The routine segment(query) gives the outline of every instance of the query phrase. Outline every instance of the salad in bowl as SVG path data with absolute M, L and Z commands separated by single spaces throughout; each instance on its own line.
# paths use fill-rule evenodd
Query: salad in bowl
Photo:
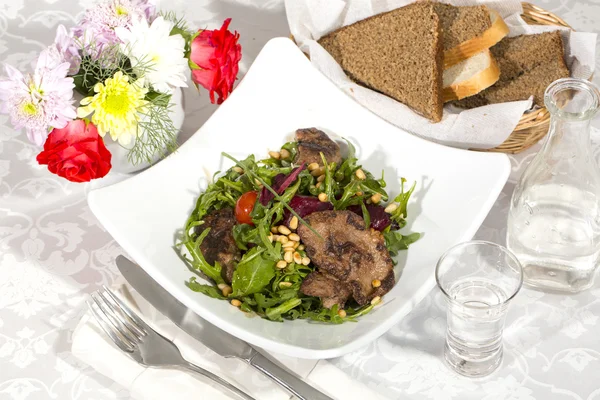
M 190 289 L 218 299 L 226 300 L 243 311 L 274 321 L 305 319 L 327 323 L 341 323 L 354 320 L 372 310 L 396 283 L 393 257 L 420 238 L 419 233 L 399 233 L 406 224 L 408 201 L 415 188 L 414 184 L 405 191 L 405 179 L 401 178 L 401 192 L 392 199 L 385 190 L 386 184 L 383 175 L 378 179 L 359 164 L 353 145 L 347 141 L 347 154 L 343 156 L 339 145 L 317 128 L 296 130 L 296 140 L 287 143 L 278 151 L 271 151 L 267 159 L 257 160 L 253 154 L 240 161 L 223 152 L 236 165 L 215 176 L 214 182 L 198 197 L 195 208 L 186 222 L 181 246 L 186 260 L 208 283 L 203 283 L 193 277 L 186 283 Z

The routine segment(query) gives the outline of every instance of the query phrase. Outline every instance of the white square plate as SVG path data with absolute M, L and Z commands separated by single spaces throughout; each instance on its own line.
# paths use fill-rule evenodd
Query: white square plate
M 409 312 L 434 287 L 434 270 L 436 261 L 447 248 L 459 242 L 471 239 L 489 211 L 508 177 L 510 169 L 508 158 L 504 154 L 475 152 L 446 147 L 426 141 L 404 132 L 372 114 L 339 90 L 313 67 L 308 60 L 288 38 L 278 38 L 270 41 L 263 49 L 242 81 L 230 97 L 197 132 L 175 153 L 153 167 L 128 180 L 90 192 L 88 199 L 90 207 L 101 223 L 129 254 L 157 281 L 184 304 L 213 324 L 250 343 L 266 350 L 302 358 L 327 358 L 336 357 L 366 345 L 385 332 Z M 276 149 L 292 137 L 297 128 L 316 127 L 337 138 L 344 137 L 355 143 L 360 163 L 375 174 L 384 169 L 390 197 L 398 193 L 400 175 L 418 183 L 409 207 L 407 230 L 424 233 L 422 238 L 401 255 L 396 271 L 398 277 L 396 286 L 385 296 L 382 304 L 355 323 L 328 325 L 299 320 L 279 323 L 245 315 L 225 301 L 213 299 L 190 290 L 184 284 L 192 275 L 173 248 L 177 233 L 181 230 L 205 182 L 217 171 L 228 169 L 233 164 L 220 155 L 223 150 L 241 159 L 252 153 L 265 157 L 267 150 Z

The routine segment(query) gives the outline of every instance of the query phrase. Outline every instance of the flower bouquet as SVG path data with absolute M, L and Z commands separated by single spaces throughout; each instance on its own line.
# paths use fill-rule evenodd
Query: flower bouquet
M 232 91 L 241 57 L 241 47 L 238 43 L 239 34 L 228 30 L 230 19 L 225 20 L 220 29 L 191 31 L 174 13 L 160 13 L 146 0 L 105 0 L 86 10 L 78 25 L 69 30 L 62 25 L 58 27 L 54 43 L 42 51 L 32 67 L 33 73 L 24 73 L 9 65 L 5 65 L 6 77 L 0 78 L 0 112 L 8 114 L 15 129 L 25 129 L 30 140 L 44 149 L 37 156 L 38 164 L 47 165 L 49 171 L 74 182 L 84 182 L 103 177 L 110 171 L 112 154 L 106 146 L 110 142 L 124 148 L 127 160 L 132 165 L 149 164 L 168 151 L 175 150 L 179 126 L 174 123 L 171 111 L 177 91 L 187 86 L 187 76 L 191 74 L 191 79 L 198 89 L 202 87 L 208 89 L 211 103 L 221 104 Z

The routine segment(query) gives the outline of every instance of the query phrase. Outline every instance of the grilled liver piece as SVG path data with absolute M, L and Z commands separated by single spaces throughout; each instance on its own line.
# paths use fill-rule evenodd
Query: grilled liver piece
M 200 249 L 205 259 L 209 264 L 214 265 L 214 261 L 218 261 L 222 268 L 221 275 L 226 282 L 231 283 L 235 267 L 241 258 L 241 252 L 237 246 L 234 239 L 232 230 L 236 222 L 233 208 L 224 208 L 224 209 L 213 211 L 204 217 L 204 224 L 196 227 L 196 232 L 199 234 L 207 228 L 211 228 L 208 234 L 201 244 Z
M 306 161 L 306 164 L 317 163 L 322 166 L 323 164 L 320 154 L 321 151 L 326 159 L 327 163 L 335 162 L 338 167 L 342 159 L 339 145 L 332 140 L 322 131 L 315 128 L 309 128 L 307 129 L 298 129 L 296 132 L 296 139 L 298 143 L 298 153 L 296 157 L 295 163 L 300 164 Z
M 337 304 L 341 310 L 352 293 L 348 285 L 338 280 L 331 275 L 324 272 L 316 271 L 309 274 L 302 283 L 300 291 L 306 295 L 310 296 L 321 297 L 324 308 L 330 308 Z
M 391 290 L 395 283 L 392 260 L 386 247 L 383 235 L 374 229 L 365 229 L 363 218 L 350 211 L 324 211 L 311 214 L 305 218 L 309 225 L 322 236 L 322 240 L 303 224 L 298 227 L 298 232 L 309 256 L 320 272 L 325 272 L 335 278 L 348 287 L 355 301 L 360 305 L 366 304 L 376 296 L 381 296 Z M 381 286 L 377 288 L 372 287 L 372 282 L 376 279 L 381 282 Z

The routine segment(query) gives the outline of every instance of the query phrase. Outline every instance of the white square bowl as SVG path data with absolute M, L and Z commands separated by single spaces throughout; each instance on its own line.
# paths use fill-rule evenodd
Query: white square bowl
M 435 286 L 434 271 L 436 261 L 449 246 L 472 238 L 492 206 L 508 177 L 510 169 L 508 158 L 503 154 L 466 151 L 443 146 L 423 140 L 400 130 L 360 106 L 311 66 L 310 62 L 288 38 L 276 38 L 267 43 L 242 81 L 230 97 L 197 132 L 175 153 L 153 167 L 125 181 L 89 192 L 88 201 L 92 211 L 107 230 L 119 243 L 156 281 L 188 307 L 216 326 L 258 347 L 295 357 L 316 359 L 336 357 L 364 346 L 385 332 L 407 314 Z M 409 207 L 407 230 L 424 233 L 422 238 L 401 255 L 396 271 L 397 284 L 384 298 L 383 303 L 354 323 L 328 325 L 299 320 L 280 323 L 246 315 L 225 301 L 213 299 L 190 290 L 183 284 L 193 275 L 173 248 L 176 239 L 194 205 L 200 190 L 215 173 L 233 165 L 220 155 L 223 150 L 241 159 L 252 153 L 265 157 L 267 150 L 276 149 L 292 137 L 296 128 L 317 127 L 335 137 L 345 137 L 356 145 L 360 164 L 377 175 L 383 168 L 388 184 L 387 191 L 393 198 L 398 192 L 400 175 L 418 183 Z

